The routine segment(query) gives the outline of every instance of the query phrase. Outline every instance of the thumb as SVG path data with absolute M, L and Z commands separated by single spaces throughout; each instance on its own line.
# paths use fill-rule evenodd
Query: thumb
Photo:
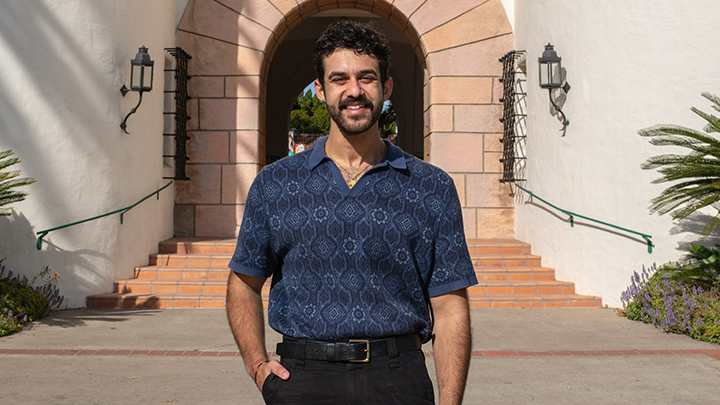
M 276 375 L 280 378 L 284 380 L 287 380 L 290 376 L 290 375 L 289 371 L 282 366 L 278 361 L 274 360 L 273 360 L 268 363 L 268 367 L 270 371 L 271 372 Z

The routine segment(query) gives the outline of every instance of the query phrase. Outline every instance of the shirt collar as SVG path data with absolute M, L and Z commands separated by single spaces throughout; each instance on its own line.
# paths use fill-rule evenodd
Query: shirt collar
M 329 136 L 325 136 L 320 138 L 315 141 L 311 150 L 311 154 L 309 158 L 308 163 L 310 167 L 310 170 L 314 170 L 324 159 L 328 158 L 325 152 L 325 144 Z
M 385 158 L 376 166 L 381 166 L 388 165 L 399 170 L 403 170 L 407 168 L 403 150 L 386 140 L 384 140 L 387 147 L 387 152 Z M 329 158 L 325 152 L 325 144 L 329 136 L 325 136 L 318 139 L 313 145 L 311 154 L 308 161 L 309 166 L 311 170 L 315 169 L 322 161 Z

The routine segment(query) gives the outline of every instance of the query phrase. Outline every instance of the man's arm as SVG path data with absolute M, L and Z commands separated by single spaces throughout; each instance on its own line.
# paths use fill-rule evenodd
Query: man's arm
M 275 374 L 286 381 L 289 377 L 289 372 L 276 361 L 269 361 L 265 345 L 265 329 L 261 293 L 265 279 L 243 275 L 230 270 L 228 282 L 226 305 L 229 324 L 240 352 L 244 360 L 248 374 L 255 379 L 257 386 L 261 391 L 265 380 L 270 373 Z
M 462 403 L 468 372 L 472 345 L 469 308 L 466 290 L 462 289 L 430 298 L 434 316 L 433 348 L 438 382 L 440 405 L 458 405 Z

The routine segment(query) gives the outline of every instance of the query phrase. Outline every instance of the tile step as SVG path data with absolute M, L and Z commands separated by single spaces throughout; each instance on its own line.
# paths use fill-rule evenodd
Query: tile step
M 150 255 L 149 265 L 154 266 L 178 266 L 199 268 L 197 267 L 206 268 L 211 267 L 215 268 L 222 267 L 227 267 L 233 254 L 164 254 L 158 253 Z
M 474 266 L 479 267 L 537 267 L 541 266 L 541 257 L 539 256 L 527 254 L 509 254 L 505 255 L 476 255 L 470 256 Z
M 206 279 L 157 279 L 153 280 L 135 279 L 129 280 L 119 280 L 114 283 L 114 293 L 157 293 L 161 294 L 168 293 L 174 293 L 203 294 L 207 293 L 216 294 L 226 294 L 227 279 L 218 280 Z
M 159 253 L 150 255 L 149 266 L 169 266 L 178 267 L 205 268 L 212 267 L 214 268 L 227 267 L 232 257 L 232 254 L 224 254 L 168 253 L 166 254 Z M 472 264 L 477 267 L 537 267 L 541 266 L 541 257 L 536 255 L 526 254 L 477 254 L 471 256 Z
M 159 253 L 150 255 L 149 265 L 135 268 L 135 279 L 115 281 L 113 293 L 96 295 L 87 297 L 87 306 L 91 308 L 223 308 L 225 304 L 226 283 L 229 271 L 227 266 L 234 252 L 236 240 L 232 239 L 174 238 L 159 243 Z M 531 245 L 512 239 L 489 239 L 485 240 L 467 240 L 479 284 L 468 289 L 471 306 L 496 308 L 505 307 L 602 307 L 600 298 L 576 295 L 574 283 L 555 281 L 555 270 L 541 266 L 541 257 L 531 254 Z M 269 279 L 263 288 L 263 300 L 266 307 L 270 283 Z
M 233 253 L 235 249 L 236 239 L 189 238 L 172 238 L 159 243 L 160 253 L 216 253 L 220 254 L 225 253 Z M 530 244 L 514 239 L 468 239 L 467 244 L 469 248 L 478 249 L 489 249 L 486 253 L 502 253 L 498 250 L 512 249 L 506 253 L 529 253 L 521 251 L 524 249 L 530 249 Z M 520 251 L 515 250 L 520 248 Z M 495 251 L 490 250 L 495 249 Z
M 575 287 L 574 283 L 551 280 L 525 281 L 481 281 L 476 285 L 468 288 L 468 294 L 482 294 L 494 296 L 497 295 L 543 295 L 566 294 L 575 294 Z
M 597 297 L 572 294 L 542 295 L 498 295 L 476 294 L 469 294 L 469 298 L 470 306 L 476 308 L 586 308 L 590 307 L 601 308 L 602 304 L 601 298 Z
M 159 243 L 159 253 L 164 254 L 176 253 L 185 254 L 233 254 L 236 246 L 236 239 L 217 239 L 195 238 L 173 238 Z
M 473 240 L 467 240 L 468 247 L 471 255 L 484 254 L 530 254 L 531 250 L 531 245 L 512 239 L 485 239 L 481 240 L 475 239 Z
M 225 308 L 225 294 L 179 294 L 115 293 L 87 296 L 87 308 Z M 469 294 L 469 301 L 470 307 L 477 308 L 585 308 L 602 308 L 602 303 L 600 297 L 583 296 L 574 294 L 542 295 L 501 295 Z M 263 305 L 267 308 L 267 295 L 263 293 Z
M 111 293 L 109 294 L 101 294 L 87 297 L 86 304 L 88 308 L 198 308 L 225 308 L 225 294 L 184 294 L 180 293 L 174 294 L 162 294 L 130 293 L 126 294 L 120 293 Z
M 193 293 L 198 294 L 209 293 L 226 294 L 226 280 L 198 279 L 131 279 L 129 280 L 119 280 L 114 283 L 114 293 L 153 293 L 157 294 L 184 293 Z M 470 294 L 483 294 L 496 295 L 513 294 L 520 295 L 543 294 L 575 294 L 575 287 L 573 283 L 552 280 L 520 281 L 489 280 L 491 281 L 482 281 L 468 289 Z M 270 288 L 270 279 L 263 285 L 263 292 L 268 293 Z
M 205 278 L 223 280 L 227 280 L 230 270 L 227 266 L 221 267 L 202 268 L 198 267 L 170 266 L 143 266 L 135 269 L 135 278 L 138 279 L 201 279 Z

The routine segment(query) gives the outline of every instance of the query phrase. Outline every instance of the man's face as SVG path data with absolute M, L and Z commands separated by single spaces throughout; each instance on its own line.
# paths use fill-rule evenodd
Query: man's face
M 381 81 L 378 60 L 367 54 L 358 55 L 353 50 L 339 49 L 324 59 L 325 74 L 323 87 L 319 81 L 315 80 L 315 88 L 318 98 L 327 104 L 329 114 L 333 122 L 344 135 L 355 135 L 365 133 L 377 122 L 381 114 L 384 102 L 389 98 L 392 91 L 392 78 L 388 79 L 383 87 Z

